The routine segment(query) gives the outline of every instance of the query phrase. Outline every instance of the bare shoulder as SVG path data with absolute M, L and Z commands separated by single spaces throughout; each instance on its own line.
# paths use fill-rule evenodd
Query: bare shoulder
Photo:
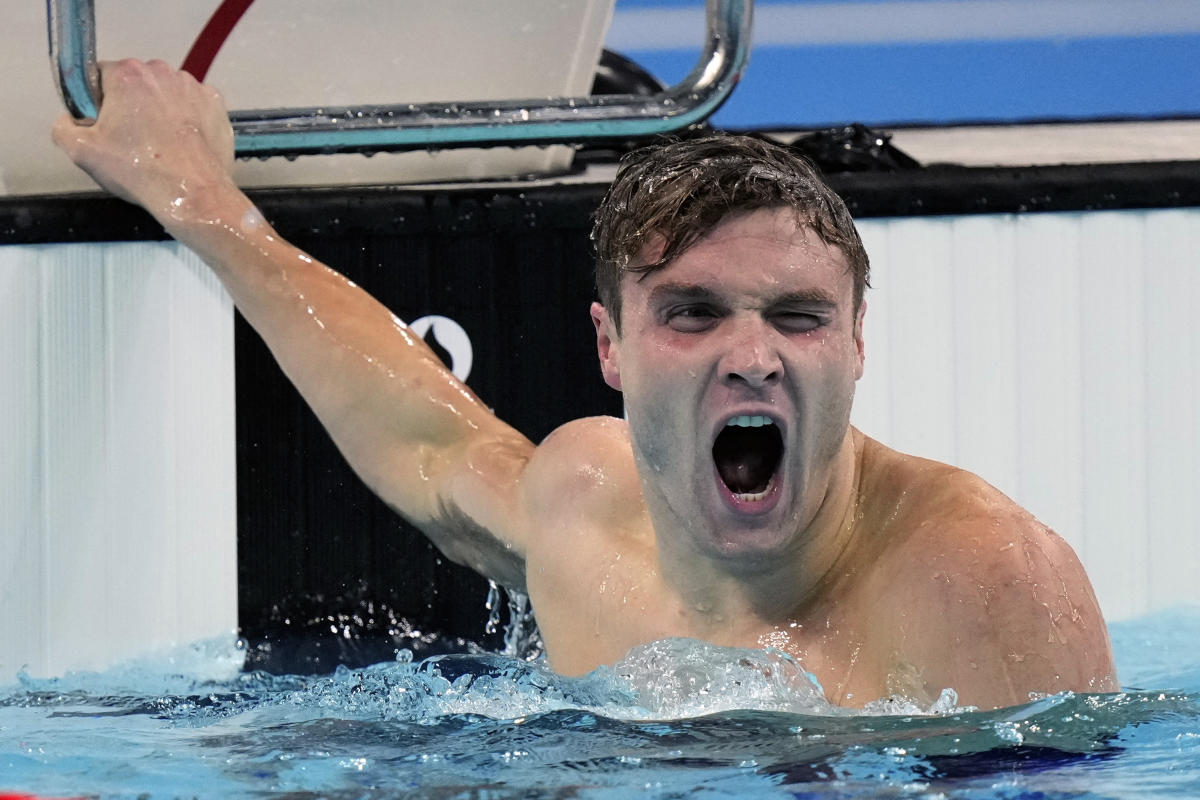
M 1004 706 L 1027 701 L 1030 692 L 1117 690 L 1108 634 L 1090 583 L 1070 544 L 977 475 L 953 467 L 880 449 L 875 455 L 886 469 L 889 490 L 904 498 L 891 520 L 888 538 L 893 543 L 882 560 L 892 575 L 904 575 L 903 585 L 892 588 L 895 658 L 909 666 L 916 665 L 933 696 L 945 686 L 957 689 L 963 702 L 983 706 Z
M 526 471 L 524 492 L 531 508 L 540 509 L 541 515 L 578 517 L 584 516 L 599 524 L 618 524 L 624 516 L 640 515 L 643 510 L 641 490 L 626 421 L 611 417 L 590 417 L 572 421 L 557 428 L 537 447 Z

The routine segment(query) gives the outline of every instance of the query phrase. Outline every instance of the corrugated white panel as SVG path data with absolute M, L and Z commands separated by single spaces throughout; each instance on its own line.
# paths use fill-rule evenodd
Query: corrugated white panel
M 0 302 L 7 311 L 0 324 L 7 345 L 0 353 L 1 441 L 0 529 L 4 530 L 0 614 L 0 681 L 26 666 L 32 674 L 55 674 L 71 668 L 97 667 L 166 644 L 226 634 L 236 629 L 236 537 L 232 315 L 230 301 L 213 276 L 192 254 L 175 244 L 143 243 L 0 247 Z
M 1018 371 L 1016 282 L 1012 266 L 1015 260 L 1015 236 L 1012 227 L 996 226 L 990 217 L 966 217 L 950 229 L 955 401 L 954 431 L 956 460 L 971 471 L 988 476 L 989 481 L 1010 495 L 1017 490 L 1019 450 L 1018 439 L 1008 433 L 1018 426 L 1020 381 Z
M 1084 516 L 1085 545 L 1096 582 L 1105 587 L 1106 602 L 1118 608 L 1139 609 L 1149 596 L 1147 556 L 1149 535 L 1146 501 L 1146 363 L 1143 216 L 1109 213 L 1085 216 L 1080 225 L 1081 279 L 1081 337 Z
M 3 429 L 0 439 L 0 682 L 13 676 L 16 645 L 22 653 L 42 653 L 41 592 L 32 590 L 29 576 L 41 574 L 41 540 L 25 532 L 40 530 L 42 501 L 40 476 L 42 472 L 39 399 L 40 297 L 39 270 L 35 253 L 29 248 L 0 248 L 0 346 L 0 425 Z
M 945 459 L 954 456 L 954 430 L 943 417 L 954 414 L 954 360 L 953 253 L 948 236 L 930 236 L 931 230 L 919 220 L 897 220 L 885 230 L 890 270 L 878 270 L 873 281 L 879 292 L 871 294 L 874 302 L 887 296 L 887 328 L 874 330 L 869 310 L 864 334 L 869 339 L 910 342 L 909 348 L 887 348 L 889 394 L 884 405 L 889 417 L 890 440 L 903 450 L 932 454 L 929 457 Z M 913 387 L 920 387 L 920 391 L 908 391 Z
M 1082 367 L 1079 354 L 1082 348 L 1079 230 L 1081 219 L 1072 215 L 1040 214 L 996 219 L 996 224 L 1012 224 L 1017 240 L 1014 268 L 1019 316 L 1016 328 L 1020 391 L 1017 429 L 1008 431 L 1019 445 L 1018 485 L 1012 493 L 1024 506 L 1068 539 L 1083 556 L 1087 533 L 1084 521 L 1083 472 Z
M 1146 523 L 1149 533 L 1147 567 L 1150 577 L 1149 605 L 1153 608 L 1175 602 L 1178 597 L 1196 598 L 1200 593 L 1200 547 L 1197 543 L 1200 520 L 1200 328 L 1195 319 L 1200 300 L 1200 210 L 1159 212 L 1147 218 L 1143 239 L 1145 251 L 1146 417 Z
M 860 387 L 853 421 L 866 432 L 899 449 L 952 463 L 976 472 L 1021 503 L 1070 541 L 1087 567 L 1107 616 L 1117 619 L 1177 604 L 1200 602 L 1200 556 L 1193 541 L 1200 519 L 1200 456 L 1200 378 L 1200 333 L 1189 317 L 1200 299 L 1200 210 L 1178 209 L 1162 211 L 948 217 L 863 221 L 860 225 L 875 272 L 866 321 L 867 370 Z

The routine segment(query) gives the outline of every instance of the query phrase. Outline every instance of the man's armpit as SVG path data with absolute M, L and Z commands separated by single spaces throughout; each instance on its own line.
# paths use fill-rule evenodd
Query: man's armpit
M 475 441 L 458 453 L 447 453 L 442 456 L 443 465 L 430 479 L 430 518 L 414 521 L 446 557 L 510 588 L 524 588 L 524 560 L 528 539 L 529 520 L 522 501 L 521 484 L 533 450 L 532 443 L 515 433 L 511 435 Z
M 498 537 L 495 531 L 489 529 L 470 516 L 461 507 L 444 502 L 439 502 L 437 522 L 433 524 L 442 534 L 429 536 L 447 558 L 480 574 L 510 589 L 525 592 L 525 561 L 523 553 L 507 542 Z

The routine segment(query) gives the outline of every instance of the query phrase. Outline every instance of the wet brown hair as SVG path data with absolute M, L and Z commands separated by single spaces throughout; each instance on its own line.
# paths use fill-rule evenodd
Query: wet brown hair
M 843 201 L 823 182 L 814 166 L 804 157 L 779 145 L 747 136 L 719 135 L 705 138 L 673 141 L 636 150 L 622 159 L 617 175 L 596 213 L 592 237 L 596 251 L 596 289 L 619 334 L 621 305 L 620 284 L 625 272 L 645 276 L 668 265 L 731 214 L 766 208 L 792 208 L 801 224 L 815 231 L 825 244 L 842 250 L 853 278 L 853 308 L 856 315 L 869 282 L 869 261 L 852 219 Z M 651 236 L 662 235 L 666 246 L 659 260 L 647 265 L 636 261 Z

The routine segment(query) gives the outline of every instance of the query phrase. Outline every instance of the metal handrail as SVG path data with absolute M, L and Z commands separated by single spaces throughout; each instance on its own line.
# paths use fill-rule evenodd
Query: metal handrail
M 729 97 L 748 59 L 753 0 L 706 0 L 707 47 L 693 71 L 679 83 L 651 97 L 612 95 L 549 99 L 379 105 L 339 108 L 298 108 L 230 112 L 238 156 L 263 156 L 587 142 L 627 139 L 673 132 L 703 122 Z M 94 0 L 47 0 L 50 50 L 64 104 L 77 119 L 95 119 L 102 99 L 96 56 L 94 28 Z

